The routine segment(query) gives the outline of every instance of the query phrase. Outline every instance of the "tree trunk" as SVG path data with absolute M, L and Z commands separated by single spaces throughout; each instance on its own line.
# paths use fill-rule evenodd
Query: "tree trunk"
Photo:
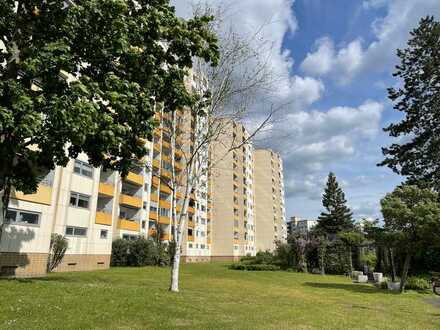
M 171 278 L 170 291 L 175 292 L 179 292 L 179 278 L 180 262 L 181 250 L 180 246 L 180 242 L 176 243 L 175 251 L 172 264 L 171 274 Z
M 320 271 L 321 275 L 325 275 L 325 250 L 321 248 L 320 257 Z
M 394 260 L 394 254 L 392 248 L 388 248 L 389 254 L 390 263 L 391 267 L 391 272 L 392 282 L 395 282 L 396 278 L 396 270 Z
M 407 252 L 404 263 L 401 279 L 400 284 L 400 292 L 401 294 L 404 290 L 407 278 L 408 272 L 410 266 L 411 254 L 408 252 Z
M 348 246 L 348 256 L 349 262 L 350 272 L 350 276 L 353 272 L 353 262 L 352 253 L 351 246 Z

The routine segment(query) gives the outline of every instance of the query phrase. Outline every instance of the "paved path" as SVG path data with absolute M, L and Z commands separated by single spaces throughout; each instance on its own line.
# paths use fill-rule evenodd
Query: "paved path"
M 429 298 L 425 298 L 424 300 L 428 303 L 435 307 L 440 308 L 440 297 L 431 297 Z

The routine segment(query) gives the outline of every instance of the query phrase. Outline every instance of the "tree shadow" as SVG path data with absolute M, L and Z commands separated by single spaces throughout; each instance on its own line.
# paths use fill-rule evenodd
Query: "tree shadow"
M 365 284 L 355 284 L 333 283 L 323 283 L 307 282 L 302 285 L 305 286 L 322 289 L 344 290 L 356 293 L 362 293 L 375 294 L 379 293 L 384 294 L 399 294 L 398 292 L 387 290 L 380 289 L 374 286 Z
M 30 262 L 28 254 L 20 252 L 22 249 L 24 242 L 30 241 L 35 238 L 35 232 L 32 227 L 28 227 L 25 229 L 18 227 L 8 225 L 4 227 L 0 244 L 0 277 L 13 277 L 19 275 L 20 269 L 25 268 Z

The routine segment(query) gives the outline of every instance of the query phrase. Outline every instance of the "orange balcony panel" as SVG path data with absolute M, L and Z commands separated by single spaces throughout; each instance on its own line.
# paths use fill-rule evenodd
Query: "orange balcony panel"
M 160 189 L 160 191 L 168 194 L 171 194 L 171 189 L 167 186 L 165 184 L 161 184 Z
M 99 194 L 109 197 L 113 197 L 114 195 L 114 186 L 109 184 L 101 183 L 99 183 Z
M 160 199 L 159 204 L 161 208 L 171 209 L 171 203 L 167 201 L 163 200 L 161 200 Z
M 176 210 L 177 212 L 181 212 L 182 208 L 180 205 L 176 205 Z
M 234 239 L 234 244 L 239 244 L 240 242 L 238 239 Z
M 182 157 L 183 155 L 183 154 L 182 150 L 178 149 L 175 150 L 175 155 L 179 157 Z
M 150 196 L 150 200 L 154 202 L 158 202 L 159 200 L 158 194 L 153 194 Z
M 194 241 L 194 237 L 192 236 L 187 236 L 187 241 L 192 242 Z
M 194 222 L 193 221 L 189 221 L 188 223 L 188 227 L 190 228 L 194 228 Z
M 144 178 L 143 175 L 141 175 L 131 172 L 130 171 L 125 179 L 126 181 L 139 186 L 143 186 L 144 182 Z
M 157 221 L 158 217 L 156 212 L 149 212 L 149 219 L 152 220 Z
M 176 170 L 178 171 L 182 171 L 183 169 L 183 165 L 179 162 L 175 162 L 175 163 L 174 165 Z
M 152 165 L 154 166 L 152 167 L 160 168 L 160 164 L 159 160 L 155 159 L 153 159 Z
M 95 223 L 98 224 L 111 226 L 112 224 L 112 214 L 107 213 L 98 211 L 96 213 Z
M 164 154 L 162 154 L 162 159 L 163 161 L 167 161 L 167 162 L 171 163 L 171 158 L 168 156 Z
M 167 234 L 162 234 L 160 239 L 163 241 L 169 241 L 171 239 L 171 235 Z
M 207 244 L 211 244 L 212 242 L 210 238 L 207 239 Z
M 142 199 L 134 196 L 124 195 L 126 194 L 122 194 L 120 195 L 119 204 L 131 207 L 138 208 L 142 208 Z
M 190 213 L 194 214 L 195 213 L 195 209 L 192 207 L 188 207 L 188 213 Z
M 162 224 L 170 224 L 171 222 L 170 218 L 165 216 L 161 216 L 160 215 L 159 220 L 158 222 Z
M 156 187 L 160 187 L 159 186 L 160 181 L 158 177 L 154 176 L 152 178 L 152 185 Z
M 21 192 L 17 191 L 13 191 L 12 190 L 10 199 L 15 199 L 35 203 L 47 205 L 51 205 L 51 200 L 52 188 L 48 186 L 40 185 L 38 188 L 37 192 L 34 194 L 25 194 Z
M 135 221 L 131 221 L 126 219 L 119 218 L 118 223 L 118 227 L 116 228 L 123 230 L 134 231 L 138 232 L 140 228 L 139 223 Z
M 171 147 L 170 143 L 167 142 L 163 140 L 162 143 L 162 147 L 166 147 L 166 148 L 170 149 Z
M 171 173 L 169 171 L 162 169 L 161 173 L 164 177 L 171 178 Z
M 180 199 L 181 198 L 183 198 L 183 194 L 180 192 L 176 192 L 176 197 Z

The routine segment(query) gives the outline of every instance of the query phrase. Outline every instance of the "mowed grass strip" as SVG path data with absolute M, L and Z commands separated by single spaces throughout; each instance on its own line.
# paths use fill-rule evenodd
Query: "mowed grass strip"
M 168 292 L 169 269 L 152 267 L 138 268 L 113 268 L 107 271 L 50 274 L 47 278 L 26 280 L 0 280 L 0 329 L 188 329 L 440 329 L 440 309 L 424 302 L 429 295 L 411 292 L 400 295 L 377 289 L 370 285 L 353 284 L 344 276 L 325 276 L 285 272 L 248 272 L 229 270 L 224 264 L 212 263 L 208 264 L 187 264 L 182 266 L 181 281 L 181 292 L 177 294 Z

